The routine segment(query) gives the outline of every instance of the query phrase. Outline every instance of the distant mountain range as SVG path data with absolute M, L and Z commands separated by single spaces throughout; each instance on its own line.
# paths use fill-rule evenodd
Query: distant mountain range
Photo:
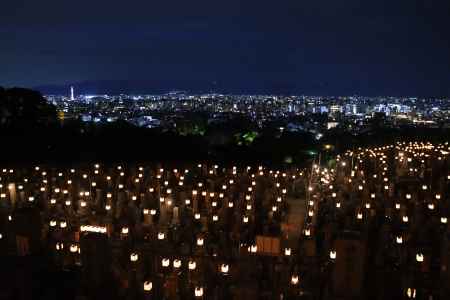
M 188 93 L 212 93 L 235 94 L 263 94 L 286 95 L 319 95 L 323 96 L 350 95 L 380 96 L 431 97 L 444 97 L 441 95 L 403 95 L 398 92 L 406 89 L 399 87 L 398 90 L 392 89 L 381 89 L 374 84 L 362 81 L 356 82 L 336 82 L 332 83 L 324 82 L 315 82 L 306 80 L 298 81 L 279 81 L 279 82 L 259 80 L 250 78 L 243 80 L 237 77 L 235 80 L 224 83 L 217 81 L 206 82 L 203 80 L 194 79 L 172 80 L 158 79 L 144 80 L 101 80 L 76 82 L 68 84 L 52 85 L 44 85 L 32 87 L 44 94 L 69 95 L 70 91 L 70 86 L 74 86 L 75 94 L 92 95 L 111 94 L 162 94 L 174 91 L 185 91 Z

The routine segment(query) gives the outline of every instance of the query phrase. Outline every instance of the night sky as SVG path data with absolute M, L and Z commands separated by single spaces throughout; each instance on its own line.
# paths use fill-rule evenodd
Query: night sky
M 7 0 L 0 3 L 0 86 L 38 87 L 43 92 L 67 93 L 67 86 L 74 85 L 79 93 L 158 92 L 179 89 L 197 92 L 306 94 L 323 95 L 351 95 L 450 96 L 450 0 L 400 0 L 276 0 L 218 0 L 198 1 L 176 0 L 152 1 L 124 0 L 120 1 L 88 0 L 67 1 L 63 0 Z

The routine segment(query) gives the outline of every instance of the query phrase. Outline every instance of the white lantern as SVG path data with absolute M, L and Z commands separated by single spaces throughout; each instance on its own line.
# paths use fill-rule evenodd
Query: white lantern
M 417 253 L 416 256 L 416 261 L 420 263 L 422 263 L 424 261 L 424 257 L 422 253 Z
M 227 264 L 222 264 L 221 267 L 221 271 L 223 274 L 227 274 L 229 271 L 229 265 Z
M 311 234 L 311 233 L 310 229 L 305 229 L 304 234 L 306 236 L 310 236 Z
M 250 248 L 250 252 L 252 253 L 256 253 L 257 251 L 257 245 L 251 245 Z
M 54 220 L 51 220 L 50 223 L 50 227 L 55 227 L 57 224 L 58 223 Z
M 129 233 L 129 231 L 128 227 L 123 227 L 121 231 L 121 233 L 125 235 Z
M 144 285 L 143 287 L 145 292 L 149 292 L 151 291 L 153 286 L 151 281 L 146 281 L 145 280 Z
M 298 275 L 292 275 L 291 280 L 291 284 L 296 285 L 299 283 L 299 279 Z
M 132 262 L 136 262 L 138 259 L 138 254 L 136 253 L 132 253 L 130 256 L 131 263 Z
M 440 220 L 442 224 L 447 224 L 447 217 L 441 217 L 441 219 Z
M 176 258 L 173 262 L 173 267 L 176 268 L 180 268 L 181 266 L 181 260 L 177 259 Z
M 337 255 L 335 250 L 331 250 L 329 256 L 331 260 L 335 260 Z
M 159 232 L 158 235 L 158 240 L 164 240 L 165 238 L 165 234 L 163 232 Z
M 408 223 L 409 219 L 408 216 L 404 216 L 403 215 L 402 220 L 404 223 Z
M 430 210 L 434 210 L 435 207 L 433 203 L 429 203 L 428 205 L 428 209 Z
M 200 217 L 200 213 L 195 213 L 194 218 L 197 220 L 199 220 L 201 216 Z
M 195 270 L 196 268 L 196 262 L 194 261 L 189 261 L 188 264 L 188 269 L 191 270 Z
M 285 248 L 284 252 L 285 256 L 290 256 L 291 254 L 291 248 Z
M 61 223 L 60 221 L 60 228 L 66 228 L 67 226 L 67 222 L 66 221 L 62 221 Z
M 197 239 L 197 246 L 203 246 L 204 244 L 204 239 L 200 237 L 198 238 Z
M 74 244 L 73 243 L 70 247 L 70 252 L 74 253 L 78 252 L 78 246 Z
M 402 236 L 397 236 L 396 239 L 396 243 L 398 244 L 402 244 L 403 243 L 403 239 Z
M 246 223 L 248 223 L 248 219 L 249 220 L 247 216 L 244 216 L 243 218 L 243 222 Z
M 195 287 L 195 289 L 194 293 L 195 297 L 202 297 L 203 295 L 203 287 Z
M 213 215 L 212 219 L 213 219 L 214 222 L 218 221 L 218 216 L 217 215 Z
M 161 262 L 163 267 L 169 267 L 170 263 L 170 259 L 166 258 L 163 258 Z
M 336 203 L 336 208 L 340 208 L 341 207 L 341 203 L 339 202 Z
M 416 297 L 416 289 L 408 288 L 406 293 L 408 298 L 413 299 L 417 298 Z

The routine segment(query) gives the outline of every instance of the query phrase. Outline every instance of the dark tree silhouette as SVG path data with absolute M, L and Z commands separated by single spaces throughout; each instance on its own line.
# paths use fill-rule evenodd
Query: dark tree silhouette
M 39 92 L 27 89 L 19 88 L 14 88 L 8 89 L 0 88 L 0 127 L 3 129 L 13 130 L 14 129 L 22 129 L 27 130 L 51 126 L 56 125 L 57 119 L 56 108 L 47 102 Z

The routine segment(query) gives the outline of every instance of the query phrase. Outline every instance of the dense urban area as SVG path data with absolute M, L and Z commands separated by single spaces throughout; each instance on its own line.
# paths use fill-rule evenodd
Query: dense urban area
M 313 133 L 319 140 L 325 131 L 336 128 L 355 134 L 363 133 L 368 130 L 369 124 L 374 117 L 382 117 L 383 125 L 394 128 L 405 126 L 436 128 L 450 128 L 450 99 L 403 97 L 364 97 L 358 96 L 340 97 L 249 95 L 230 95 L 214 94 L 192 95 L 182 92 L 174 92 L 162 95 L 119 95 L 115 96 L 103 95 L 92 96 L 86 95 L 74 96 L 72 88 L 72 96 L 46 96 L 46 99 L 57 107 L 60 120 L 73 119 L 80 119 L 85 122 L 105 123 L 123 120 L 140 127 L 155 128 L 187 134 L 203 134 L 209 124 L 226 124 L 231 119 L 238 117 L 245 117 L 258 129 L 278 123 L 280 131 L 307 131 Z M 185 118 L 193 113 L 202 114 L 201 118 Z

